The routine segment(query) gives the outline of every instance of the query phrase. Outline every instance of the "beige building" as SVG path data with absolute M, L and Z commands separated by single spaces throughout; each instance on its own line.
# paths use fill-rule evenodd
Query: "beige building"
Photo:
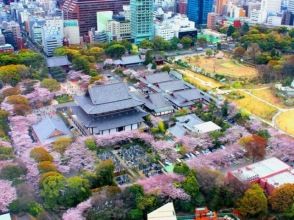
M 68 40 L 69 44 L 80 44 L 80 34 L 78 20 L 64 20 L 64 27 L 63 31 L 64 33 L 64 37 Z

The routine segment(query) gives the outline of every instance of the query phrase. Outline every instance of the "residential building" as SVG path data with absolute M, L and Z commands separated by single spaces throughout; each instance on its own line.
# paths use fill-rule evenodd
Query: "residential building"
M 215 30 L 216 28 L 216 23 L 218 14 L 213 12 L 212 12 L 208 14 L 207 23 L 207 28 L 210 29 Z
M 72 137 L 71 133 L 69 129 L 64 122 L 59 116 L 54 116 L 56 117 L 46 117 L 34 125 L 32 126 L 33 130 L 33 134 L 36 140 L 40 142 L 42 144 L 49 144 L 53 142 L 57 139 L 61 137 Z
M 121 82 L 114 83 L 103 85 L 94 85 L 89 87 L 87 95 L 80 96 L 76 96 L 75 101 L 77 105 L 71 108 L 72 114 L 71 118 L 75 124 L 83 134 L 90 134 L 103 135 L 122 131 L 138 129 L 142 124 L 144 120 L 143 117 L 147 115 L 141 108 L 143 104 L 142 102 L 132 97 L 129 92 L 127 85 Z
M 224 6 L 227 4 L 228 0 L 216 0 L 215 10 L 215 14 L 216 13 L 220 15 L 224 14 L 223 13 Z
M 282 25 L 293 25 L 293 17 L 294 17 L 292 13 L 293 12 L 287 11 L 286 10 L 283 14 L 282 21 Z
M 63 30 L 64 34 L 64 38 L 66 38 L 69 44 L 80 44 L 80 34 L 78 20 L 64 20 L 64 26 Z
M 109 39 L 111 40 L 115 40 L 119 41 L 124 40 L 130 40 L 131 38 L 131 24 L 129 20 L 109 20 L 107 23 L 107 34 L 109 35 Z
M 63 29 L 64 26 L 63 19 L 59 17 L 55 17 L 51 18 L 47 18 L 45 24 L 42 28 L 42 43 L 43 49 L 46 55 L 48 56 L 52 56 L 55 49 L 62 46 L 63 44 L 63 40 L 64 36 Z
M 154 5 L 153 0 L 130 0 L 131 18 L 131 35 L 135 42 L 136 43 L 140 43 L 142 40 L 147 39 L 152 39 L 154 34 L 153 17 L 153 9 Z
M 212 12 L 213 10 L 213 0 L 188 0 L 187 12 L 188 18 L 196 23 L 196 25 L 206 25 L 207 23 L 207 19 L 208 13 Z
M 294 171 L 291 166 L 290 166 L 278 159 L 274 157 L 271 158 L 266 159 L 256 163 L 228 172 L 228 176 L 229 180 L 233 179 L 239 181 L 243 183 L 257 183 L 261 185 L 266 191 L 269 195 L 274 189 L 284 184 L 289 183 L 294 183 Z
M 6 43 L 11 45 L 11 47 L 12 45 L 14 49 L 17 49 L 17 43 L 14 38 L 13 32 L 9 30 L 4 30 L 3 32 L 2 30 L 3 37 L 4 35 L 5 41 Z
M 280 26 L 282 23 L 282 17 L 280 14 L 279 16 L 275 15 L 272 16 L 271 14 L 270 16 L 268 16 L 267 20 L 267 24 L 273 26 Z
M 65 0 L 63 5 L 62 7 L 64 18 L 65 20 L 70 19 L 77 19 L 79 23 L 80 33 L 82 35 L 86 35 L 91 29 L 92 28 L 96 28 L 97 24 L 96 13 L 100 11 L 112 11 L 115 13 L 117 13 L 123 9 L 123 5 L 127 5 L 129 4 L 129 0 L 109 0 L 105 1 L 97 0 Z

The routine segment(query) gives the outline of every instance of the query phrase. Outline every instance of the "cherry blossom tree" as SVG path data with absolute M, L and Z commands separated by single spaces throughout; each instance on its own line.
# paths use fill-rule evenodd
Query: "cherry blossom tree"
M 83 220 L 86 218 L 83 215 L 83 214 L 87 209 L 91 208 L 91 198 L 89 198 L 89 199 L 79 204 L 74 208 L 69 209 L 63 214 L 62 219 L 65 220 L 75 220 L 80 219 L 78 220 Z
M 7 212 L 8 210 L 8 206 L 11 202 L 17 198 L 16 189 L 12 186 L 12 182 L 5 180 L 0 180 L 0 212 Z
M 140 184 L 144 189 L 145 193 L 150 194 L 155 194 L 160 196 L 167 197 L 174 199 L 189 200 L 190 196 L 182 189 L 181 188 L 177 188 L 175 183 L 184 181 L 185 177 L 180 175 L 174 174 L 160 174 L 162 175 L 158 175 L 143 179 L 139 180 L 138 179 L 138 184 Z
M 208 134 L 204 134 L 197 137 L 189 136 L 191 135 L 186 135 L 178 139 L 177 138 L 177 143 L 181 144 L 185 147 L 188 152 L 192 152 L 196 150 L 194 149 L 197 148 L 206 149 L 213 146 L 212 140 Z

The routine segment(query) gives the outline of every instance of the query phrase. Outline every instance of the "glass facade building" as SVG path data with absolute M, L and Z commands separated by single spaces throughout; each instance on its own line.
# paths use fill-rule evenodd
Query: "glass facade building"
M 196 25 L 202 25 L 207 23 L 207 19 L 208 13 L 209 13 L 213 11 L 213 0 L 188 0 L 187 13 L 188 18 L 196 23 Z
M 134 38 L 135 43 L 140 43 L 142 40 L 147 39 L 151 39 L 153 36 L 154 31 L 153 18 L 153 11 L 154 5 L 153 0 L 130 0 L 131 20 L 131 33 L 133 40 Z

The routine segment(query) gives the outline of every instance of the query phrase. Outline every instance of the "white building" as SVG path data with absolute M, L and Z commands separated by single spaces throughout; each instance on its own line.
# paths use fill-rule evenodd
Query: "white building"
M 282 22 L 282 16 L 275 16 L 277 15 L 271 16 L 272 15 L 268 16 L 267 23 L 268 24 L 274 26 L 280 26 Z
M 64 20 L 64 30 L 63 28 L 64 33 L 64 37 L 68 40 L 69 44 L 80 44 L 80 34 L 78 20 Z
M 267 22 L 268 15 L 271 14 L 275 14 L 281 11 L 282 0 L 262 0 L 261 3 L 261 8 L 260 12 L 259 23 L 263 23 Z
M 54 18 L 50 18 L 46 19 L 45 24 L 42 29 L 42 43 L 44 51 L 45 52 L 47 56 L 52 56 L 55 49 L 62 46 L 63 44 L 64 33 L 63 29 L 64 23 L 62 18 L 58 17 L 52 17 Z
M 251 11 L 249 15 L 250 21 L 252 23 L 258 23 L 260 14 L 260 10 L 257 10 L 255 9 Z
M 111 11 L 101 11 L 96 13 L 97 19 L 97 31 L 99 32 L 103 32 L 107 31 L 107 24 L 109 20 L 112 20 L 113 12 Z
M 156 36 L 160 36 L 167 40 L 171 40 L 174 37 L 179 37 L 179 33 L 181 32 L 192 31 L 196 31 L 195 24 L 195 22 L 189 20 L 187 16 L 185 15 L 178 14 L 172 17 L 165 17 L 165 18 L 162 22 L 158 21 L 155 24 L 155 34 Z

